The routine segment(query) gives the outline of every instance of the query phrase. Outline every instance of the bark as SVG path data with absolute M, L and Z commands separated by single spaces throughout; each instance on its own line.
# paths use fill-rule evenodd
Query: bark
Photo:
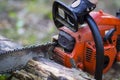
M 88 74 L 84 72 L 79 69 L 80 70 L 76 69 L 70 69 L 56 63 L 50 60 L 45 59 L 41 58 L 40 57 L 39 61 L 31 60 L 29 61 L 24 70 L 22 70 L 14 72 L 12 76 L 11 75 L 11 80 L 95 80 L 91 78 L 87 75 Z

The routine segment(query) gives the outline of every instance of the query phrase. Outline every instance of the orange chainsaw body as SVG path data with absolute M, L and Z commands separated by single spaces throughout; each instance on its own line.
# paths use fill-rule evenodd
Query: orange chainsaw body
M 70 29 L 64 26 L 58 29 L 61 31 L 63 31 L 67 33 L 72 36 L 75 40 L 75 44 L 74 49 L 70 52 L 66 52 L 62 49 L 59 47 L 55 47 L 54 52 L 56 53 L 53 56 L 54 60 L 63 65 L 70 68 L 72 67 L 71 62 L 71 60 L 73 60 L 78 68 L 79 68 L 92 74 L 96 73 L 95 72 L 96 60 L 96 50 L 94 40 L 91 32 L 88 25 L 87 26 L 87 22 L 86 24 L 80 25 L 78 31 L 76 32 L 71 31 Z M 119 34 L 120 36 L 120 19 L 111 15 L 105 13 L 101 11 L 97 12 L 91 12 L 90 14 L 93 18 L 97 24 L 102 38 L 103 39 L 106 34 L 110 29 L 114 28 L 116 30 L 112 36 L 111 39 L 112 43 L 111 43 L 108 41 L 104 42 L 103 40 L 104 50 L 104 54 L 105 58 L 104 65 L 103 73 L 106 73 L 111 67 L 115 60 L 116 58 L 116 61 L 120 61 L 120 55 L 118 51 L 117 52 L 116 48 L 117 38 Z M 117 55 L 119 56 L 116 56 Z

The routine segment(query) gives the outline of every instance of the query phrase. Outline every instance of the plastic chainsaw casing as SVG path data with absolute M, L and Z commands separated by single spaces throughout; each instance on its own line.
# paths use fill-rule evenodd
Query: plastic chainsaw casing
M 73 50 L 69 52 L 66 51 L 60 47 L 59 46 L 54 49 L 55 54 L 53 55 L 53 59 L 57 62 L 65 66 L 70 68 L 72 67 L 71 60 L 75 63 L 77 67 L 92 74 L 96 73 L 95 72 L 96 60 L 96 49 L 93 37 L 91 32 L 87 23 L 81 25 L 80 24 L 77 32 L 75 32 L 71 30 L 65 26 L 59 28 L 59 31 L 63 31 L 72 36 L 75 40 L 75 44 Z M 120 57 L 119 52 L 116 47 L 120 45 L 120 44 L 117 44 L 118 37 L 120 36 L 120 20 L 119 18 L 108 14 L 103 12 L 104 11 L 99 11 L 97 12 L 91 12 L 90 14 L 95 21 L 98 26 L 98 28 L 100 32 L 101 36 L 103 40 L 104 50 L 104 66 L 103 73 L 106 73 L 111 67 L 115 60 L 116 58 L 116 61 L 120 61 Z M 53 39 L 56 41 L 57 41 L 57 39 Z M 117 55 L 119 56 L 116 56 Z

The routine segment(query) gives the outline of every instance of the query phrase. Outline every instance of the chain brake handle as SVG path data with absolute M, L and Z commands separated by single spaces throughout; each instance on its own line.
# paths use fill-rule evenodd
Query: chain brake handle
M 53 8 L 52 13 L 53 11 L 53 19 L 55 24 L 57 28 L 59 28 L 63 26 L 65 26 L 69 28 L 73 31 L 75 32 L 78 31 L 78 26 L 77 17 L 73 11 L 72 13 L 72 10 L 67 6 L 63 3 L 59 1 L 54 1 Z M 62 10 L 63 15 L 61 15 L 60 10 Z

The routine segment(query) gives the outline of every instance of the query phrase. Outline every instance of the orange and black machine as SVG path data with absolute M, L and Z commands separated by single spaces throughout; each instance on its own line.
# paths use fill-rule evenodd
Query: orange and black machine
M 76 8 L 74 10 L 69 6 L 65 5 L 63 2 L 59 1 L 54 1 L 53 8 L 53 16 L 54 22 L 59 31 L 59 34 L 57 40 L 55 37 L 54 41 L 55 41 L 58 43 L 56 47 L 54 49 L 53 59 L 57 62 L 65 66 L 70 68 L 73 67 L 79 68 L 93 75 L 94 75 L 96 80 L 102 80 L 102 74 L 107 72 L 110 69 L 114 62 L 120 61 L 120 12 L 117 12 L 117 16 L 113 16 L 102 11 L 95 12 L 91 12 L 83 17 L 78 17 L 74 12 Z

